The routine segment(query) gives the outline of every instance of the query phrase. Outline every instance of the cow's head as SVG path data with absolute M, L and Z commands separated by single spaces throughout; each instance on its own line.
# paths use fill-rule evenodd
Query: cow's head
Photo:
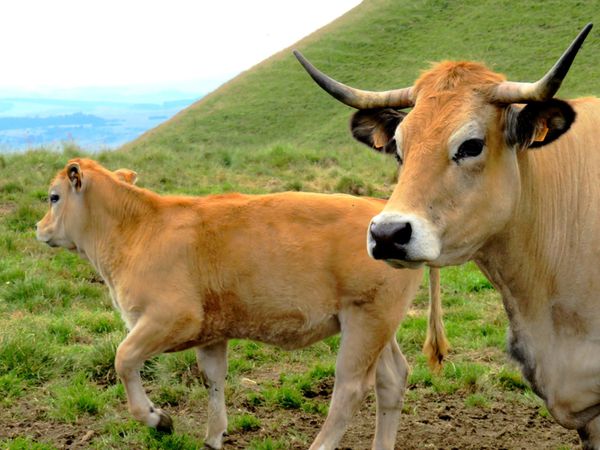
M 342 84 L 321 73 L 296 51 L 296 56 L 315 81 L 325 90 L 340 101 L 359 110 L 352 116 L 351 129 L 355 139 L 379 151 L 395 155 L 400 164 L 398 183 L 384 210 L 372 220 L 368 233 L 368 251 L 373 258 L 385 260 L 393 266 L 413 267 L 426 263 L 440 266 L 461 263 L 469 259 L 493 235 L 504 227 L 514 212 L 520 192 L 518 160 L 519 152 L 549 144 L 568 130 L 575 118 L 574 110 L 565 102 L 553 98 L 591 27 L 590 23 L 581 32 L 550 71 L 536 83 L 510 82 L 480 64 L 468 62 L 442 62 L 423 74 L 411 87 L 382 92 L 363 91 Z M 408 114 L 399 110 L 414 107 Z
M 93 161 L 84 159 L 74 159 L 69 161 L 65 168 L 58 173 L 51 183 L 48 197 L 49 209 L 45 216 L 38 222 L 36 231 L 37 239 L 53 247 L 62 247 L 75 251 L 77 239 L 84 229 L 89 218 L 86 211 L 86 191 L 90 189 L 92 183 L 93 174 L 101 173 L 116 180 L 130 184 L 134 184 L 137 179 L 137 173 L 128 169 L 122 169 L 112 172 L 105 169 Z

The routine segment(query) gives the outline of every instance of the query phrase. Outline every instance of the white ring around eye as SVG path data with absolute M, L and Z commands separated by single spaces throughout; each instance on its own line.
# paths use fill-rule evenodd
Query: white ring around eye
M 463 142 L 473 139 L 482 139 L 485 143 L 485 129 L 477 120 L 473 120 L 468 122 L 451 135 L 448 141 L 448 153 L 449 160 L 455 160 L 459 148 Z M 485 145 L 482 151 L 477 157 L 474 157 L 474 160 L 485 153 Z
M 396 151 L 398 156 L 402 162 L 404 161 L 403 146 L 403 137 L 401 129 L 399 125 L 396 130 L 394 138 L 395 138 L 396 144 Z

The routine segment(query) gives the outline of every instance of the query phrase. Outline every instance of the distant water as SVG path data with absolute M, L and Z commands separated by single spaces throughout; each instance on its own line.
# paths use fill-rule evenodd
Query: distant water
M 0 98 L 0 153 L 17 152 L 39 147 L 59 148 L 66 143 L 73 143 L 86 150 L 93 151 L 115 148 L 138 137 L 146 131 L 165 121 L 199 99 L 189 99 L 170 101 L 159 103 L 130 103 L 115 101 L 83 101 L 29 98 Z

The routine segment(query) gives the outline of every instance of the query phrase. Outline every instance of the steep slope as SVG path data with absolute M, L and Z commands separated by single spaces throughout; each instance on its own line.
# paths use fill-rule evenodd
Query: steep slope
M 600 10 L 591 2 L 572 0 L 553 0 L 537 3 L 506 0 L 470 0 L 459 2 L 436 0 L 365 0 L 362 4 L 332 23 L 297 43 L 296 47 L 321 69 L 340 81 L 367 89 L 388 89 L 410 84 L 430 62 L 445 59 L 468 59 L 482 61 L 494 69 L 506 73 L 511 79 L 532 81 L 543 74 L 584 24 L 600 18 Z M 351 110 L 335 102 L 314 85 L 291 54 L 291 49 L 286 49 L 240 75 L 165 123 L 125 146 L 127 150 L 174 150 L 178 152 L 224 149 L 250 149 L 285 143 L 306 148 L 342 147 L 355 146 L 347 134 L 347 123 Z M 562 97 L 600 93 L 600 70 L 596 67 L 600 56 L 600 19 L 560 91 Z

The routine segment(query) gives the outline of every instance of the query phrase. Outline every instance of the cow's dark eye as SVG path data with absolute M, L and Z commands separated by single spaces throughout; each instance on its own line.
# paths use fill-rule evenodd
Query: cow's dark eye
M 480 155 L 485 145 L 484 140 L 480 139 L 470 139 L 463 142 L 459 147 L 456 153 L 453 158 L 454 161 L 457 161 L 463 158 L 468 157 L 474 157 Z
M 51 194 L 49 198 L 50 202 L 53 203 L 53 204 L 58 202 L 60 198 L 58 194 Z

